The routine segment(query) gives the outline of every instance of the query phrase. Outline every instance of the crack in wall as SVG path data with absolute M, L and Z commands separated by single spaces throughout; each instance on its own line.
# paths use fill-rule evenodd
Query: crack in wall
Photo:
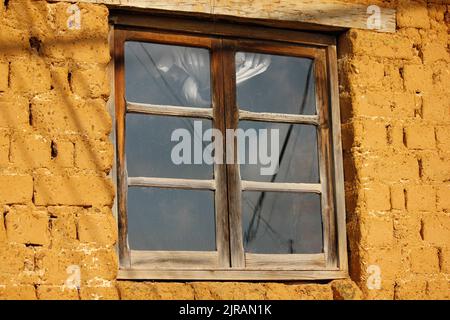
M 55 159 L 58 155 L 58 152 L 57 145 L 53 139 L 51 142 L 51 159 Z
M 29 38 L 29 43 L 31 51 L 33 51 L 39 55 L 41 54 L 41 43 L 42 43 L 40 39 L 34 36 L 33 36 Z
M 33 103 L 29 102 L 28 109 L 29 114 L 28 121 L 30 126 L 33 126 L 33 121 L 32 108 L 32 104 Z
M 11 86 L 11 62 L 8 62 L 8 68 L 7 83 L 7 87 L 10 88 Z
M 418 162 L 419 178 L 422 179 L 423 179 L 423 161 L 420 157 L 417 161 Z
M 69 71 L 67 77 L 68 84 L 70 92 L 73 93 L 72 75 L 72 73 L 73 72 Z
M 6 217 L 9 212 L 9 208 L 5 206 L 3 209 L 2 216 L 3 214 L 3 226 L 6 233 L 7 229 Z

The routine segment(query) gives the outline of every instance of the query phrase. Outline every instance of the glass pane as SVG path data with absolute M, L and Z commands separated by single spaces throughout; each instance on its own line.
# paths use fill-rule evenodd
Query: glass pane
M 214 192 L 199 190 L 184 190 L 151 188 L 129 187 L 128 192 L 128 236 L 130 248 L 136 250 L 170 250 L 193 251 L 216 251 L 215 235 Z
M 262 54 L 243 52 L 237 52 L 235 57 L 236 65 L 237 99 L 237 103 L 240 108 L 250 111 L 257 112 L 270 112 L 279 113 L 312 115 L 316 114 L 315 95 L 314 68 L 313 59 L 273 55 Z
M 243 234 L 245 251 L 252 253 L 282 254 L 293 253 L 323 253 L 322 227 L 320 195 L 307 193 L 258 192 L 250 191 L 252 192 L 243 192 L 242 202 L 243 210 Z
M 208 179 L 213 178 L 213 166 L 206 164 L 203 160 L 201 153 L 193 151 L 202 148 L 202 150 L 211 143 L 202 140 L 203 133 L 211 127 L 211 121 L 188 118 L 161 116 L 154 116 L 134 114 L 126 114 L 126 149 L 128 176 L 139 176 L 175 178 L 185 178 Z M 174 141 L 171 140 L 173 134 Z
M 317 134 L 316 127 L 312 125 L 299 125 L 249 121 L 240 121 L 239 126 L 246 135 L 245 144 L 239 147 L 239 141 L 245 141 L 238 136 L 238 151 L 242 158 L 240 168 L 241 176 L 243 180 L 248 180 L 270 182 L 278 182 L 319 183 L 318 153 L 317 144 Z M 245 161 L 242 153 L 245 149 Z M 278 171 L 275 167 L 279 164 Z
M 125 42 L 125 63 L 126 97 L 127 101 L 164 105 L 200 107 L 207 107 L 211 106 L 210 71 L 210 59 L 208 50 L 200 48 L 187 47 L 140 42 Z

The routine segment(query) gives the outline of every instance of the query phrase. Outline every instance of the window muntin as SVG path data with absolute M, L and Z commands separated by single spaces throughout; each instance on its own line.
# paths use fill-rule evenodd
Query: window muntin
M 120 40 L 142 41 L 203 47 L 210 50 L 211 66 L 212 110 L 199 111 L 191 107 L 178 108 L 172 104 L 166 106 L 128 102 L 123 103 L 128 112 L 212 119 L 213 126 L 221 130 L 238 128 L 243 123 L 252 121 L 294 125 L 292 127 L 316 127 L 318 157 L 319 169 L 319 180 L 315 182 L 275 182 L 271 183 L 255 180 L 241 180 L 239 164 L 214 165 L 214 180 L 180 179 L 159 179 L 136 177 L 127 179 L 129 187 L 140 186 L 185 189 L 213 190 L 215 200 L 216 238 L 217 252 L 168 251 L 132 251 L 136 259 L 127 262 L 123 253 L 124 244 L 122 240 L 121 268 L 128 276 L 137 277 L 133 270 L 143 270 L 146 278 L 167 278 L 202 279 L 206 278 L 241 279 L 288 279 L 318 277 L 316 278 L 336 277 L 336 270 L 345 270 L 345 266 L 337 262 L 337 253 L 335 225 L 334 192 L 331 171 L 333 164 L 331 141 L 336 145 L 330 135 L 330 125 L 327 65 L 332 56 L 327 56 L 326 47 L 322 48 L 246 40 L 227 40 L 214 38 L 165 34 L 161 37 L 155 32 L 120 31 Z M 237 95 L 235 56 L 240 52 L 248 52 L 300 58 L 309 61 L 314 70 L 304 77 L 309 110 L 302 114 L 261 111 L 238 108 Z M 320 201 L 320 214 L 316 214 L 305 220 L 305 215 L 294 215 L 289 218 L 315 226 L 311 237 L 322 238 L 308 248 L 294 245 L 295 238 L 289 248 L 267 249 L 259 247 L 244 246 L 246 215 L 242 199 L 252 193 L 278 194 L 274 198 L 312 198 L 304 208 L 318 207 Z M 119 211 L 124 211 L 124 197 L 119 198 Z M 121 212 L 121 239 L 124 232 L 124 216 Z M 247 83 L 257 80 L 260 73 L 247 79 Z M 314 73 L 315 85 L 311 85 L 310 75 Z M 302 202 L 291 200 L 293 208 Z M 119 173 L 119 184 L 125 180 Z M 170 268 L 163 274 L 157 270 Z M 237 274 L 232 270 L 241 270 L 243 275 Z M 268 240 L 262 237 L 259 242 L 263 243 Z M 115 93 L 120 100 L 122 92 Z M 121 148 L 118 142 L 119 159 Z M 308 270 L 316 270 L 312 274 Z

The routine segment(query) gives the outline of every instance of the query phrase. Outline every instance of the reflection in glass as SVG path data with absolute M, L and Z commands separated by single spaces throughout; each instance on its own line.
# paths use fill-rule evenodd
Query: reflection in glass
M 133 177 L 141 176 L 152 177 L 181 178 L 211 179 L 213 175 L 213 166 L 207 164 L 203 161 L 198 164 L 194 164 L 194 150 L 195 146 L 205 147 L 211 142 L 202 142 L 202 135 L 207 129 L 211 128 L 211 121 L 188 118 L 161 116 L 154 116 L 135 114 L 126 114 L 126 152 L 128 176 Z M 190 143 L 188 144 L 191 149 L 190 164 L 175 164 L 171 156 L 172 150 L 182 140 L 171 141 L 172 132 L 177 129 L 187 130 L 190 137 Z
M 312 115 L 316 114 L 314 72 L 314 64 L 312 59 L 274 55 L 258 54 L 243 52 L 237 52 L 235 57 L 236 65 L 237 101 L 238 106 L 242 109 L 254 112 L 268 112 L 279 113 Z
M 262 54 L 254 53 L 250 53 L 238 52 L 235 57 L 236 73 L 236 80 L 237 86 L 252 78 L 266 71 L 271 63 L 271 56 Z
M 242 218 L 244 246 L 246 252 L 253 253 L 269 254 L 308 253 L 319 253 L 323 252 L 322 227 L 320 195 L 307 193 L 260 192 L 250 191 L 252 192 L 243 192 L 242 201 L 242 206 L 243 214 Z
M 210 82 L 210 59 L 208 50 L 200 48 L 187 47 L 140 42 L 125 42 L 125 63 L 126 97 L 127 101 L 164 105 L 200 107 L 210 107 L 211 103 Z
M 300 125 L 273 123 L 250 121 L 241 121 L 238 126 L 246 131 L 250 129 L 255 129 L 258 134 L 261 129 L 267 129 L 268 142 L 267 153 L 270 159 L 279 163 L 279 170 L 270 175 L 262 174 L 261 168 L 267 168 L 270 166 L 263 163 L 259 155 L 257 164 L 250 164 L 248 160 L 251 152 L 250 145 L 247 139 L 245 146 L 245 156 L 246 162 L 240 165 L 240 172 L 243 180 L 263 181 L 266 182 L 319 183 L 318 153 L 317 146 L 317 134 L 316 127 L 312 125 Z M 278 146 L 271 143 L 271 130 L 278 130 L 279 135 Z M 276 158 L 274 151 L 278 149 L 278 158 Z M 260 153 L 261 144 L 258 144 L 258 153 Z M 257 141 L 261 142 L 260 137 Z
M 210 54 L 207 49 L 142 42 L 128 41 L 125 44 L 125 63 L 126 97 L 127 101 L 163 105 L 202 107 L 211 107 L 211 89 Z M 245 53 L 239 52 L 236 56 L 236 74 L 237 84 L 241 85 L 267 71 L 274 56 L 252 53 Z M 279 58 L 274 58 L 277 69 L 277 62 Z
M 214 192 L 199 190 L 185 190 L 150 188 L 129 187 L 128 192 L 128 233 L 130 248 L 134 250 L 170 250 L 193 251 L 216 251 L 215 235 Z

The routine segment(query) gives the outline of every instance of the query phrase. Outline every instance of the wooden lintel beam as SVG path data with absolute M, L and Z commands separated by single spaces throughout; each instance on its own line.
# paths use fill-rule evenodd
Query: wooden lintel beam
M 195 13 L 226 17 L 245 18 L 298 23 L 343 28 L 373 29 L 382 32 L 395 32 L 396 24 L 395 9 L 381 7 L 373 5 L 354 4 L 342 1 L 330 0 L 285 0 L 281 1 L 265 0 L 253 1 L 241 0 L 129 0 L 77 0 L 81 3 L 93 3 L 104 4 L 113 8 L 134 8 Z M 48 0 L 52 2 L 73 2 L 73 0 Z

